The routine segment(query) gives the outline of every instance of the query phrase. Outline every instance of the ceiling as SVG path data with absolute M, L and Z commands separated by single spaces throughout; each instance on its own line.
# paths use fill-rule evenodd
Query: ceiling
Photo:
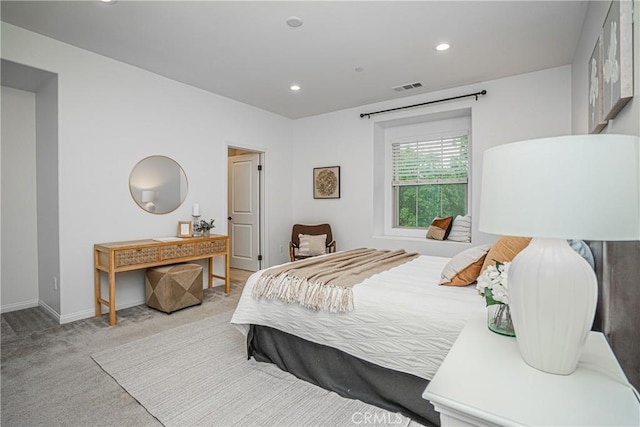
M 587 8 L 587 1 L 298 1 L 281 2 L 261 1 L 144 1 L 120 0 L 113 4 L 91 1 L 3 1 L 1 5 L 1 20 L 12 24 L 153 72 L 184 83 L 291 118 L 300 118 L 337 110 L 569 64 L 573 58 Z M 413 82 L 423 83 L 420 88 L 399 92 L 391 88 Z M 285 20 L 292 16 L 300 17 L 304 24 L 296 29 L 287 25 Z M 447 52 L 437 52 L 434 46 L 444 40 L 452 46 Z M 295 83 L 302 87 L 295 93 L 288 88 Z

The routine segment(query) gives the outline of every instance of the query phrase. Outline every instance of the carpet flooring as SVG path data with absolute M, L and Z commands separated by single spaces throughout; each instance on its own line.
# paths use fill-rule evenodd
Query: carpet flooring
M 247 360 L 244 336 L 229 322 L 231 314 L 226 313 L 170 330 L 95 354 L 92 358 L 132 396 L 165 426 L 332 426 L 356 425 L 366 417 L 376 420 L 376 426 L 407 426 L 411 420 L 398 414 L 394 414 L 356 400 L 345 399 L 334 393 L 300 380 L 273 365 Z
M 188 365 L 199 366 L 194 374 L 199 378 L 212 371 L 222 380 L 213 391 L 209 388 L 193 399 L 215 402 L 223 411 L 208 419 L 199 418 L 205 425 L 261 425 L 265 426 L 332 425 L 380 425 L 385 422 L 394 426 L 406 425 L 405 419 L 392 418 L 384 419 L 382 410 L 375 408 L 369 413 L 349 413 L 354 409 L 345 409 L 342 413 L 339 407 L 353 402 L 291 377 L 274 366 L 245 360 L 243 336 L 229 325 L 225 328 L 212 326 L 211 322 L 221 321 L 235 309 L 248 273 L 232 269 L 230 294 L 226 295 L 221 287 L 206 290 L 203 304 L 178 311 L 168 315 L 142 305 L 117 311 L 118 325 L 109 328 L 107 315 L 60 325 L 42 309 L 34 308 L 1 314 L 1 344 L 0 425 L 7 427 L 18 426 L 161 426 L 160 418 L 171 424 L 175 418 L 165 420 L 162 408 L 153 415 L 92 359 L 91 355 L 105 357 L 109 351 L 149 340 L 155 341 L 159 333 L 180 333 L 182 327 L 196 330 L 198 339 L 212 333 L 209 339 L 224 346 L 210 345 L 211 356 L 200 364 L 192 361 Z M 240 394 L 233 390 L 236 376 L 231 369 L 233 363 L 247 367 L 246 372 L 255 373 L 255 381 Z M 258 410 L 250 407 L 252 401 L 277 394 L 281 397 L 269 400 Z M 230 361 L 228 352 L 241 345 L 241 354 L 237 360 Z M 165 405 L 169 408 L 171 399 L 181 399 L 174 394 Z M 222 348 L 226 356 L 215 357 Z M 184 426 L 197 424 L 184 419 Z M 315 406 L 332 410 L 316 411 Z M 419 426 L 414 421 L 408 427 Z M 299 407 L 309 409 L 297 411 Z
M 161 426 L 159 422 L 93 361 L 92 354 L 183 325 L 192 323 L 218 314 L 234 311 L 248 273 L 239 270 L 231 272 L 231 294 L 225 294 L 222 286 L 204 290 L 205 295 L 203 304 L 175 312 L 169 315 L 141 305 L 117 311 L 118 325 L 109 328 L 107 314 L 97 318 L 89 318 L 61 325 L 40 307 L 1 314 L 1 381 L 0 391 L 1 395 L 0 424 L 4 427 L 21 426 Z

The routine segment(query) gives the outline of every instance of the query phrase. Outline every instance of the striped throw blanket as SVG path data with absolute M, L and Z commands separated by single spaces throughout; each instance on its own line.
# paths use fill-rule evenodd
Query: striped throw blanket
M 307 259 L 275 267 L 265 270 L 254 285 L 252 296 L 257 299 L 279 300 L 285 303 L 297 303 L 309 309 L 318 310 L 324 309 L 330 312 L 344 312 L 351 311 L 354 307 L 352 287 L 370 276 L 402 264 L 415 258 L 419 254 L 398 250 L 394 251 L 360 248 Z

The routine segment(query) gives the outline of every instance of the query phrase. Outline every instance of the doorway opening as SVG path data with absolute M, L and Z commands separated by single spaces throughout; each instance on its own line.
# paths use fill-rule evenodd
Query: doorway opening
M 2 248 L 19 248 L 20 250 L 3 251 L 0 270 L 2 313 L 40 306 L 60 323 L 62 319 L 61 304 L 61 293 L 62 281 L 60 263 L 58 159 L 58 74 L 2 59 L 1 63 L 2 109 L 2 170 L 1 207 L 2 225 L 0 234 Z
M 229 146 L 228 151 L 228 232 L 230 239 L 230 268 L 251 271 L 257 271 L 261 269 L 263 264 L 263 203 L 264 185 L 262 175 L 263 171 L 264 153 L 248 149 Z

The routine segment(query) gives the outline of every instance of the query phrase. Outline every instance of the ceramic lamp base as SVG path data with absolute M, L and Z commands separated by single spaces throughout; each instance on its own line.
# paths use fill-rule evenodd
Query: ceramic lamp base
M 581 353 L 594 320 L 597 297 L 597 280 L 594 272 L 587 262 L 572 249 L 564 239 L 554 239 L 534 238 L 527 247 L 514 258 L 509 270 L 510 309 L 519 349 L 522 357 L 530 366 L 545 372 L 564 375 L 570 374 L 576 369 Z

